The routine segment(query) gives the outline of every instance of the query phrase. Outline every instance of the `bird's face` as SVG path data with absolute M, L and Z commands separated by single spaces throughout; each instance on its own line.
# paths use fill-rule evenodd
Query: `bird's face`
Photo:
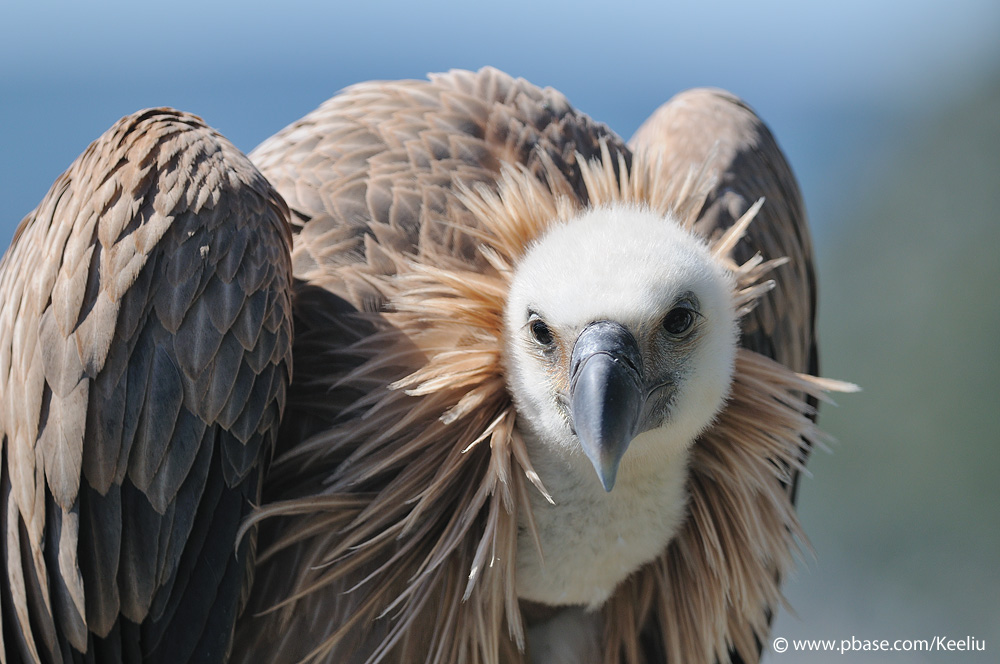
M 669 455 L 686 449 L 715 416 L 727 396 L 732 376 L 738 333 L 732 276 L 713 256 L 704 242 L 671 220 L 639 207 L 621 205 L 590 210 L 549 230 L 529 250 L 516 268 L 505 311 L 507 372 L 512 396 L 531 447 L 544 446 L 547 457 L 568 458 L 587 456 L 605 490 L 612 491 L 620 466 L 639 464 L 649 455 Z

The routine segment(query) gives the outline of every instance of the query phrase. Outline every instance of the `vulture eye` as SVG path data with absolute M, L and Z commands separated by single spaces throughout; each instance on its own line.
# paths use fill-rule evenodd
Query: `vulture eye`
M 664 319 L 662 325 L 665 331 L 669 334 L 675 336 L 682 336 L 691 330 L 695 319 L 695 312 L 687 306 L 678 306 L 671 310 Z
M 547 325 L 537 314 L 531 313 L 529 320 L 529 329 L 534 340 L 540 345 L 548 347 L 553 343 L 554 339 L 551 331 Z

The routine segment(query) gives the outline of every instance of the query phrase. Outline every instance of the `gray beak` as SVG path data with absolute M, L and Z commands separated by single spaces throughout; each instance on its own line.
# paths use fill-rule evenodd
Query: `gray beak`
M 610 321 L 598 321 L 588 325 L 580 334 L 574 347 L 571 361 L 570 392 L 573 426 L 585 452 L 592 463 L 605 490 L 610 492 L 614 485 L 620 461 L 631 441 L 638 432 L 645 395 L 642 374 L 642 362 L 637 342 L 629 331 L 621 324 Z

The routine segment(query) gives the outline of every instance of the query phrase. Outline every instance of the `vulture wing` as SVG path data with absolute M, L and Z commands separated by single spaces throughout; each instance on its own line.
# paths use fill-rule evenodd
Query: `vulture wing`
M 122 119 L 87 149 L 55 183 L 41 204 L 23 220 L 0 266 L 0 550 L 2 562 L 2 662 L 222 662 L 231 645 L 233 626 L 246 590 L 253 546 L 249 538 L 235 548 L 238 526 L 259 499 L 262 467 L 280 421 L 291 364 L 290 242 L 285 205 L 243 154 L 196 117 L 167 109 L 150 109 Z
M 664 178 L 684 177 L 688 171 L 703 171 L 714 183 L 695 227 L 707 237 L 722 233 L 736 222 L 759 198 L 765 201 L 734 251 L 734 259 L 741 264 L 758 253 L 766 260 L 787 258 L 788 262 L 768 275 L 776 283 L 773 293 L 759 300 L 755 309 L 742 319 L 743 346 L 773 359 L 795 371 L 818 375 L 815 336 L 816 284 L 811 243 L 806 214 L 797 182 L 771 132 L 755 113 L 737 97 L 722 90 L 698 89 L 682 92 L 656 110 L 628 142 L 634 152 L 646 152 L 651 160 L 658 160 Z

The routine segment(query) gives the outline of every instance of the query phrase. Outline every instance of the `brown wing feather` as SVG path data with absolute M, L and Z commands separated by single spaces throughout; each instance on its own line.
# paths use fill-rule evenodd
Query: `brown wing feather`
M 233 556 L 236 529 L 258 495 L 262 454 L 271 445 L 284 400 L 290 362 L 290 242 L 285 205 L 245 157 L 198 118 L 167 109 L 152 109 L 124 118 L 90 146 L 56 182 L 40 206 L 22 222 L 0 266 L 0 436 L 4 446 L 0 498 L 4 531 L 3 629 L 7 654 L 32 661 L 119 660 L 136 647 L 151 661 L 184 661 L 196 649 L 220 661 L 228 645 L 248 563 L 247 546 Z M 172 621 L 177 611 L 188 611 L 183 621 Z M 209 612 L 225 614 L 220 625 Z
M 624 151 L 621 141 L 609 129 L 575 110 L 558 91 L 542 89 L 489 68 L 476 73 L 461 71 L 431 76 L 429 81 L 369 82 L 352 86 L 253 150 L 251 159 L 288 202 L 298 232 L 293 253 L 296 277 L 320 284 L 358 306 L 376 310 L 375 296 L 358 275 L 391 273 L 394 268 L 385 251 L 420 255 L 428 246 L 464 257 L 476 251 L 476 243 L 458 228 L 475 222 L 457 196 L 458 184 L 495 186 L 501 163 L 521 164 L 544 180 L 546 160 L 566 176 L 578 197 L 587 197 L 577 162 L 577 152 L 588 159 L 598 155 L 601 141 L 607 141 L 617 153 Z
M 816 287 L 812 248 L 805 210 L 797 182 L 772 134 L 756 114 L 742 100 L 723 90 L 695 89 L 679 94 L 656 110 L 628 142 L 631 150 L 647 152 L 651 159 L 659 159 L 664 178 L 682 177 L 689 171 L 702 171 L 716 182 L 705 203 L 696 227 L 708 237 L 726 230 L 761 197 L 765 202 L 734 252 L 734 257 L 740 264 L 759 252 L 765 260 L 788 258 L 788 263 L 775 269 L 769 277 L 775 281 L 775 291 L 758 301 L 757 308 L 743 319 L 743 346 L 772 358 L 795 371 L 816 374 L 815 331 Z

